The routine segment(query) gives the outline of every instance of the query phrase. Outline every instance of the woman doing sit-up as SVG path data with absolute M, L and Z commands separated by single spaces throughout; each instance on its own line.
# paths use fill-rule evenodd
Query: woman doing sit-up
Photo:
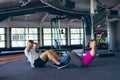
M 76 65 L 79 66 L 87 66 L 92 62 L 96 55 L 97 44 L 95 40 L 90 40 L 89 46 L 91 49 L 86 51 L 85 56 L 82 57 L 78 55 L 78 53 L 73 50 L 71 54 L 71 58 Z

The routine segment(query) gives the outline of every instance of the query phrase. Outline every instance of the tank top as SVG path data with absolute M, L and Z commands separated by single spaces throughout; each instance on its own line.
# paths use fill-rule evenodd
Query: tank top
M 91 56 L 90 51 L 89 49 L 86 53 L 86 54 L 82 59 L 83 64 L 84 66 L 88 66 L 92 61 L 95 57 L 96 56 Z

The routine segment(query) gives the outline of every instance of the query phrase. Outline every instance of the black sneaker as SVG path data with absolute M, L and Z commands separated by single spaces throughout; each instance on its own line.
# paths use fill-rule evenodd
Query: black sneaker
M 51 64 L 51 66 L 56 67 L 58 69 L 60 69 L 66 67 L 69 63 L 71 61 L 67 61 L 64 63 L 60 63 L 59 65 L 55 64 Z
M 65 67 L 70 63 L 68 62 L 66 63 L 62 63 L 59 65 L 58 65 L 57 69 L 61 69 Z
M 56 67 L 57 69 L 58 65 L 54 63 L 54 65 L 52 62 L 51 66 L 54 67 Z

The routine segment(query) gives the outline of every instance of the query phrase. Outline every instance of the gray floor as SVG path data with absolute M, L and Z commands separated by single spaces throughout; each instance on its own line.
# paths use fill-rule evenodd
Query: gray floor
M 0 80 L 120 80 L 120 54 L 114 54 L 117 56 L 105 57 L 96 57 L 94 61 L 87 67 L 81 67 L 79 68 L 75 66 L 72 62 L 72 60 L 70 63 L 66 68 L 58 70 L 58 69 L 51 67 L 49 63 L 45 66 L 47 67 L 41 68 L 31 68 L 29 64 L 27 63 L 25 59 L 14 62 L 0 66 Z

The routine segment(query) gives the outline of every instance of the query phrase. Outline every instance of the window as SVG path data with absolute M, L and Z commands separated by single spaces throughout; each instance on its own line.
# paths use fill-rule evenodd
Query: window
M 72 28 L 70 29 L 71 41 L 71 45 L 79 44 L 83 44 L 83 29 L 76 28 Z
M 53 39 L 53 45 L 56 39 L 57 41 L 60 45 L 66 45 L 66 32 L 65 28 L 61 28 L 59 31 L 59 28 L 53 28 L 52 31 L 53 37 L 52 35 Z M 43 28 L 43 35 L 44 33 L 43 37 L 44 43 L 43 42 L 44 46 L 50 46 L 51 44 L 51 28 Z M 60 35 L 59 36 L 59 34 L 60 34 Z
M 43 42 L 44 46 L 47 45 L 51 45 L 51 29 L 49 28 L 43 28 L 43 38 L 44 44 Z
M 0 48 L 6 47 L 5 46 L 5 28 L 0 28 Z
M 12 28 L 11 31 L 11 35 L 12 47 L 22 47 L 26 46 L 26 42 L 29 40 L 34 40 L 35 42 L 38 41 L 38 33 L 37 28 Z

